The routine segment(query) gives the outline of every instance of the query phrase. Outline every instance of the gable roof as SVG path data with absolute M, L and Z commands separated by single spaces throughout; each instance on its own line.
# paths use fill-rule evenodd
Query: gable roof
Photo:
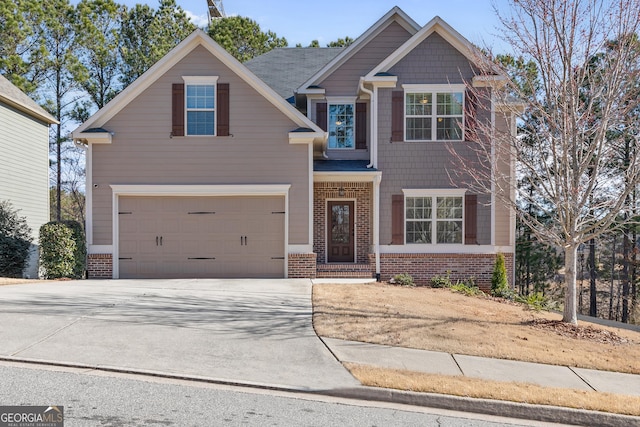
M 320 69 L 342 52 L 346 48 L 277 48 L 244 63 L 244 65 L 260 78 L 285 99 L 292 97 L 298 87 Z
M 492 74 L 502 75 L 497 66 L 489 61 L 484 54 L 451 26 L 438 16 L 436 16 L 401 46 L 378 65 L 365 76 L 365 80 L 369 80 L 376 76 L 387 72 L 396 64 L 433 33 L 437 33 L 469 60 L 471 62 L 477 65 L 481 65 L 485 69 L 491 70 Z
M 202 46 L 266 99 L 299 127 L 308 128 L 313 132 L 324 135 L 324 132 L 318 126 L 288 103 L 270 87 L 262 81 L 246 67 L 214 41 L 202 29 L 197 29 L 170 51 L 161 59 L 107 104 L 93 115 L 73 132 L 74 138 L 89 129 L 101 127 L 112 118 L 134 99 L 198 46 Z
M 40 106 L 22 91 L 8 80 L 4 76 L 0 75 L 0 101 L 9 105 L 31 116 L 32 117 L 50 124 L 55 124 L 60 123 L 55 118 Z
M 298 87 L 297 92 L 302 92 L 310 86 L 315 86 L 348 60 L 370 41 L 391 24 L 395 21 L 413 35 L 419 31 L 421 27 L 401 9 L 397 6 L 395 6 L 359 37 L 331 61 L 311 77 Z

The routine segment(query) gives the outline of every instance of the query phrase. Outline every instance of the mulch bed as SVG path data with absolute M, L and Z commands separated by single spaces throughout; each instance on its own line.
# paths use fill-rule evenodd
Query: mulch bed
M 606 330 L 595 328 L 591 326 L 585 326 L 575 325 L 557 320 L 535 319 L 527 323 L 535 328 L 545 330 L 552 330 L 557 334 L 562 336 L 576 339 L 587 340 L 605 344 L 632 344 L 630 340 L 621 337 L 614 332 Z

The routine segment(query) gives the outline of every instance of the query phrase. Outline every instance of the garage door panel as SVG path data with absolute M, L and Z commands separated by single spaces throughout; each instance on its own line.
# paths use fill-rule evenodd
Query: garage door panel
M 120 277 L 284 277 L 284 197 L 120 197 L 120 212 L 126 209 L 127 215 L 119 215 L 120 243 L 120 257 L 130 256 L 131 260 L 120 260 Z M 156 237 L 162 240 L 156 245 Z

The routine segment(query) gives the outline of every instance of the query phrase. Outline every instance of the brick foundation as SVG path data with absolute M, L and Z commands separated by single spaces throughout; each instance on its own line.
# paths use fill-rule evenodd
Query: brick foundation
M 439 275 L 445 275 L 450 272 L 451 281 L 463 280 L 472 278 L 477 286 L 484 291 L 490 290 L 492 274 L 495 262 L 495 254 L 380 254 L 381 280 L 387 281 L 396 274 L 409 273 L 418 285 L 429 285 L 432 277 Z M 513 253 L 504 253 L 505 261 L 510 284 L 513 285 Z M 370 262 L 375 265 L 375 254 L 369 254 Z
M 288 254 L 288 278 L 309 278 L 313 279 L 316 278 L 316 253 L 304 253 L 302 254 Z
M 110 279 L 113 277 L 113 269 L 112 254 L 88 254 L 87 265 L 88 278 L 91 279 L 101 278 Z

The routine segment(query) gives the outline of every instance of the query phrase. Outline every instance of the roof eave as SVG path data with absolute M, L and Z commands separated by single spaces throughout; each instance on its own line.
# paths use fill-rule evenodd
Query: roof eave
M 47 112 L 45 110 L 39 111 L 23 104 L 13 99 L 13 98 L 0 95 L 0 101 L 38 120 L 45 122 L 49 124 L 59 124 L 60 122 Z

